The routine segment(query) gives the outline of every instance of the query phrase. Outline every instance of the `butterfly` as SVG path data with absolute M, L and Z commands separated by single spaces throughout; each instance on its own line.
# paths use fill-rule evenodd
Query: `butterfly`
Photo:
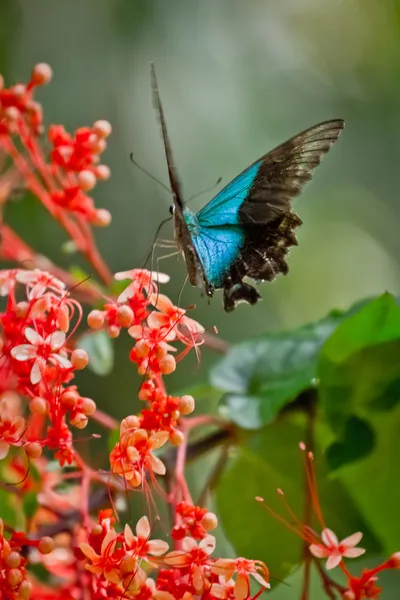
M 260 158 L 241 173 L 221 190 L 206 206 L 196 213 L 185 206 L 173 159 L 153 63 L 151 69 L 153 99 L 160 121 L 173 200 L 171 211 L 174 221 L 175 241 L 185 260 L 189 280 L 192 285 L 203 288 L 207 296 L 211 297 L 216 289 L 223 289 L 223 304 L 225 311 L 230 312 L 242 301 L 254 306 L 261 297 L 255 287 L 242 280 L 246 277 L 252 279 L 257 283 L 274 280 L 278 274 L 287 274 L 288 268 L 286 257 L 291 246 L 297 245 L 295 229 L 303 223 L 291 207 L 291 200 L 301 192 L 303 185 L 312 178 L 312 172 L 337 139 L 344 127 L 344 120 L 336 119 L 317 124 L 283 143 Z

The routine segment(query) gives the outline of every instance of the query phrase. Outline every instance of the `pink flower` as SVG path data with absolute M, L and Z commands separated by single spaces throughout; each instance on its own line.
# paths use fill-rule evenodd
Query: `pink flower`
M 0 296 L 7 296 L 14 289 L 15 285 L 15 281 L 17 270 L 2 270 L 0 273 Z
M 30 288 L 30 292 L 27 294 L 29 299 L 38 298 L 42 296 L 48 290 L 61 294 L 65 292 L 66 287 L 63 282 L 50 273 L 37 269 L 32 270 L 19 270 L 16 276 L 17 281 L 26 285 Z
M 153 282 L 160 283 L 167 283 L 169 280 L 169 276 L 162 273 L 152 271 L 148 271 L 144 269 L 133 269 L 133 270 L 115 273 L 114 278 L 121 281 L 131 279 L 132 281 L 124 291 L 119 295 L 118 300 L 119 303 L 123 303 L 127 301 L 140 291 L 143 289 L 147 289 L 149 293 L 157 290 Z
M 310 552 L 317 558 L 327 558 L 326 569 L 330 570 L 338 566 L 340 563 L 343 557 L 350 558 L 355 558 L 360 556 L 365 553 L 365 549 L 354 547 L 361 541 L 363 533 L 357 532 L 347 537 L 339 542 L 337 536 L 329 529 L 325 529 L 322 531 L 321 538 L 323 544 L 311 544 L 309 548 Z
M 5 398 L 0 401 L 0 460 L 6 457 L 9 451 L 10 445 L 17 444 L 22 436 L 25 426 L 25 419 L 17 414 L 17 412 Z
M 268 581 L 269 573 L 265 564 L 260 561 L 254 560 L 250 560 L 243 558 L 235 559 L 218 559 L 211 568 L 212 572 L 225 577 L 225 581 L 229 585 L 235 574 L 237 576 L 233 588 L 235 600 L 244 600 L 250 596 L 250 581 L 249 577 L 251 576 L 264 588 L 271 588 Z M 220 580 L 220 584 L 216 584 L 216 588 L 212 587 L 212 594 L 215 591 L 220 594 L 223 586 Z
M 59 353 L 65 342 L 65 333 L 61 331 L 56 331 L 46 337 L 45 339 L 32 328 L 26 327 L 24 334 L 30 344 L 23 344 L 15 347 L 11 350 L 11 354 L 17 361 L 35 360 L 30 373 L 30 380 L 33 385 L 37 384 L 42 378 L 47 361 L 57 364 L 64 369 L 72 368 L 72 363 L 66 358 Z
M 165 541 L 157 539 L 153 540 L 149 540 L 151 530 L 149 522 L 146 516 L 144 516 L 138 520 L 136 527 L 136 537 L 133 533 L 129 525 L 125 524 L 124 534 L 124 538 L 128 549 L 134 550 L 135 554 L 145 557 L 148 554 L 155 556 L 160 556 L 166 553 L 169 547 Z

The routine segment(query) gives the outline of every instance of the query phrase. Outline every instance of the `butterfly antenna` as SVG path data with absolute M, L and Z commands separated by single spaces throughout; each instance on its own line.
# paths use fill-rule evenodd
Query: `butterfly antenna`
M 164 114 L 159 93 L 154 64 L 152 62 L 150 66 L 151 70 L 151 81 L 154 106 L 159 116 L 161 127 L 168 171 L 172 193 L 175 201 L 182 207 L 183 205 L 179 182 L 174 163 L 168 136 Z
M 170 188 L 157 178 L 146 169 L 139 164 L 134 158 L 132 152 L 130 155 L 130 159 L 133 164 L 140 170 L 144 173 L 154 181 L 160 185 L 160 186 L 171 194 L 172 194 L 172 192 Z
M 211 191 L 221 183 L 222 179 L 222 177 L 219 177 L 215 183 L 213 185 L 206 188 L 190 197 L 187 201 L 187 203 L 191 202 L 193 200 L 203 194 Z

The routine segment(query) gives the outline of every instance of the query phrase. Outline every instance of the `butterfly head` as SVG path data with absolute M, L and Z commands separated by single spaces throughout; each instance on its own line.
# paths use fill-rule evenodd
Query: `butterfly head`
M 174 204 L 173 204 L 169 206 L 169 212 L 171 216 L 173 216 L 175 212 L 175 208 Z

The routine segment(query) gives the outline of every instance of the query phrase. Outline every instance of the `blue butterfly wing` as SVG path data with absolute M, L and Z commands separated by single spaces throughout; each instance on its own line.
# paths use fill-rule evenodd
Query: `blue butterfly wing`
M 224 288 L 224 308 L 228 311 L 233 310 L 238 302 L 244 301 L 254 305 L 260 297 L 255 288 L 241 281 L 247 276 L 257 281 L 273 280 L 278 273 L 286 274 L 288 269 L 285 259 L 290 246 L 297 244 L 294 229 L 300 225 L 301 221 L 291 208 L 291 200 L 300 193 L 304 184 L 312 178 L 312 172 L 337 139 L 344 126 L 344 122 L 338 119 L 319 124 L 299 134 L 265 155 L 241 173 L 196 214 L 197 227 L 191 237 L 206 278 L 211 287 Z
M 205 227 L 209 226 L 214 227 L 222 225 L 240 225 L 238 212 L 242 204 L 245 200 L 253 184 L 259 170 L 262 164 L 262 160 L 259 160 L 245 170 L 220 191 L 206 206 L 197 213 L 198 220 L 200 225 Z
M 198 235 L 192 237 L 192 242 L 199 258 L 208 283 L 211 288 L 221 288 L 228 273 L 232 265 L 239 255 L 244 242 L 244 233 L 241 227 L 235 225 L 228 227 L 206 227 L 202 226 Z

